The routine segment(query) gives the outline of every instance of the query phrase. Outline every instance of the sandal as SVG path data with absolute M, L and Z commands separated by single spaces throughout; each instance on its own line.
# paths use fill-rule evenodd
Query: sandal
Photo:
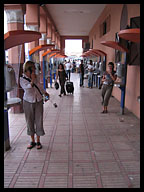
M 29 146 L 28 145 L 27 149 L 31 149 L 36 146 L 36 143 L 35 142 L 31 142 Z
M 42 146 L 40 142 L 38 142 L 36 143 L 37 147 L 38 150 L 42 148 Z

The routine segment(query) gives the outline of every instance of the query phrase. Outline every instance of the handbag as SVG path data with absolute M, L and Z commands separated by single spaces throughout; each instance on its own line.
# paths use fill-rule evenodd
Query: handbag
M 58 82 L 57 83 L 56 81 L 54 85 L 56 90 L 59 89 L 59 85 Z
M 101 89 L 103 84 L 102 81 L 99 86 L 99 89 Z

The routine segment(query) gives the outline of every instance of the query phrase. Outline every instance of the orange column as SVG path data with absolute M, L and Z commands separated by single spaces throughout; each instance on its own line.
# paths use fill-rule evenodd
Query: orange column
M 10 93 L 10 97 L 18 97 L 22 99 L 23 99 L 23 91 L 20 86 L 19 82 L 19 78 L 22 74 L 22 70 L 23 64 L 25 60 L 24 45 L 19 45 L 8 50 L 8 62 L 14 69 L 16 74 L 16 78 L 18 86 L 13 90 Z M 8 31 L 15 30 L 24 30 L 24 18 L 25 8 L 25 4 L 6 4 L 5 3 L 4 8 L 6 12 L 7 18 Z M 23 111 L 23 105 L 21 104 L 19 105 L 17 105 L 11 108 L 11 112 L 14 113 L 22 113 Z

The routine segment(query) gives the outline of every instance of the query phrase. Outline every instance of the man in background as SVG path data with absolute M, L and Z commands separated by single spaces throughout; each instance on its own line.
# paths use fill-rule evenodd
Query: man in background
M 70 59 L 65 65 L 66 74 L 67 74 L 69 80 L 70 82 L 70 74 L 71 66 Z

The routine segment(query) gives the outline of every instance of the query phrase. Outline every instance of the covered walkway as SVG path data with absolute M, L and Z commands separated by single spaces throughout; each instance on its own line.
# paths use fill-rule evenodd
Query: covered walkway
M 63 96 L 62 98 L 58 97 L 59 91 L 51 88 L 48 89 L 52 100 L 58 104 L 57 108 L 53 107 L 52 103 L 48 102 L 44 104 L 44 122 L 45 136 L 41 137 L 41 142 L 43 147 L 40 151 L 35 148 L 28 150 L 27 146 L 30 140 L 26 133 L 26 125 L 24 113 L 16 114 L 9 113 L 9 124 L 11 149 L 4 154 L 4 187 L 7 188 L 140 188 L 140 150 L 139 146 L 140 142 L 140 122 L 133 114 L 126 109 L 124 115 L 120 115 L 120 102 L 113 97 L 111 97 L 107 114 L 101 114 L 101 97 L 100 99 L 101 90 L 94 88 L 92 89 L 86 88 L 87 84 L 87 80 L 85 80 L 85 87 L 79 87 L 79 75 L 73 73 L 70 78 L 74 83 L 75 88 L 74 95 Z

